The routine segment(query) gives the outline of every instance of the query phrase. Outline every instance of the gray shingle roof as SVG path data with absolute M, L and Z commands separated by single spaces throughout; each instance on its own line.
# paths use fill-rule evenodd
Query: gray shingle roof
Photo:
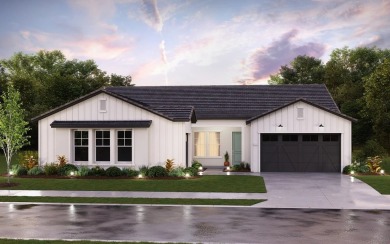
M 126 99 L 130 99 L 140 103 L 150 108 L 172 116 L 178 115 L 174 109 L 170 110 L 168 108 L 174 106 L 193 106 L 196 112 L 197 119 L 249 119 L 299 99 L 303 99 L 340 115 L 339 110 L 327 89 L 325 85 L 312 84 L 314 85 L 260 85 L 240 86 L 236 85 L 226 86 L 154 86 L 144 87 L 140 86 L 128 87 L 109 87 L 104 89 L 110 93 L 113 93 Z M 156 108 L 166 108 L 161 111 Z

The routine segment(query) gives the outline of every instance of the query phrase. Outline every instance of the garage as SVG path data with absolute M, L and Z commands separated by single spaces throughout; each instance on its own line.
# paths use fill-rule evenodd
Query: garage
M 341 134 L 261 134 L 261 151 L 260 155 L 261 161 L 261 171 L 264 172 L 340 172 L 341 168 Z

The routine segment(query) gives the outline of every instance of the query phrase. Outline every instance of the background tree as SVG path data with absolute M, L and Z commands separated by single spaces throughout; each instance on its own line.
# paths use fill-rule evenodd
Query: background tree
M 29 129 L 28 124 L 24 119 L 24 111 L 21 106 L 20 100 L 20 96 L 19 92 L 14 89 L 12 85 L 9 85 L 6 93 L 1 96 L 2 100 L 0 104 L 0 145 L 4 153 L 6 159 L 8 176 L 7 181 L 10 185 L 10 163 L 12 158 L 16 153 L 16 152 L 29 142 L 28 141 L 26 134 Z
M 77 60 L 67 60 L 64 54 L 60 51 L 40 51 L 34 54 L 17 53 L 8 59 L 0 60 L 0 80 L 1 90 L 6 90 L 8 84 L 12 84 L 21 94 L 21 100 L 26 113 L 26 119 L 28 120 L 42 113 L 66 103 L 89 93 L 104 86 L 130 86 L 132 81 L 131 76 L 122 76 L 114 74 L 108 75 L 103 71 L 99 69 L 96 63 L 92 60 L 81 61 Z M 32 130 L 30 131 L 31 137 L 31 147 L 37 148 L 37 128 L 36 124 L 31 124 Z
M 272 84 L 315 84 L 315 83 L 319 84 L 324 83 L 324 78 L 325 72 L 324 67 L 321 60 L 308 56 L 304 55 L 302 56 L 298 56 L 291 62 L 289 66 L 285 65 L 280 68 L 279 73 L 275 75 L 271 75 L 269 83 Z
M 390 148 L 390 101 L 389 97 L 390 91 L 390 57 L 382 62 L 369 76 L 365 78 L 365 89 L 364 100 L 366 103 L 364 110 L 364 114 L 367 118 L 371 120 L 373 124 L 373 128 L 375 136 L 380 143 L 386 148 Z

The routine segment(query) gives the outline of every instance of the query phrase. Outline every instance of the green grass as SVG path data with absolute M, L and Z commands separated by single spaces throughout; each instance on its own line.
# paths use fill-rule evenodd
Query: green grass
M 0 202 L 32 202 L 55 203 L 97 203 L 102 204 L 106 203 L 115 204 L 151 204 L 174 205 L 221 205 L 244 206 L 250 206 L 264 201 L 265 200 L 251 199 L 196 199 L 162 198 L 115 198 L 81 197 L 35 197 L 13 196 L 0 196 Z
M 369 185 L 379 192 L 379 193 L 388 195 L 389 193 L 390 195 L 390 177 L 389 175 L 385 176 L 378 176 L 372 175 L 374 176 L 357 176 L 355 177 Z
M 20 178 L 16 177 L 11 179 L 11 182 L 20 184 L 14 187 L 0 188 L 0 189 L 15 190 L 63 190 L 76 191 L 80 190 L 91 191 L 144 191 L 167 192 L 228 192 L 235 193 L 239 192 L 246 193 L 265 193 L 266 190 L 263 178 L 259 176 L 253 176 L 233 175 L 229 176 L 223 175 L 208 175 L 197 178 L 187 179 L 163 179 L 159 180 L 145 179 L 61 179 L 39 178 Z M 0 181 L 6 182 L 6 177 L 0 177 Z
M 15 244 L 19 243 L 38 244 L 43 244 L 41 243 L 50 244 L 92 244 L 96 243 L 103 244 L 113 243 L 130 244 L 135 244 L 133 243 L 142 244 L 154 243 L 152 242 L 111 242 L 87 241 L 72 241 L 52 240 L 37 240 L 29 239 L 25 240 L 19 239 L 0 239 L 0 243 L 5 244 Z

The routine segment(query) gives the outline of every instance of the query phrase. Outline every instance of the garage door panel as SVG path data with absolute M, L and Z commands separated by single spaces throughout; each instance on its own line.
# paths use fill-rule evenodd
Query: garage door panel
M 341 157 L 340 134 L 286 134 L 274 135 L 266 134 L 261 139 L 261 171 L 267 172 L 340 172 L 341 165 L 340 163 Z M 272 142 L 268 140 L 273 140 Z

